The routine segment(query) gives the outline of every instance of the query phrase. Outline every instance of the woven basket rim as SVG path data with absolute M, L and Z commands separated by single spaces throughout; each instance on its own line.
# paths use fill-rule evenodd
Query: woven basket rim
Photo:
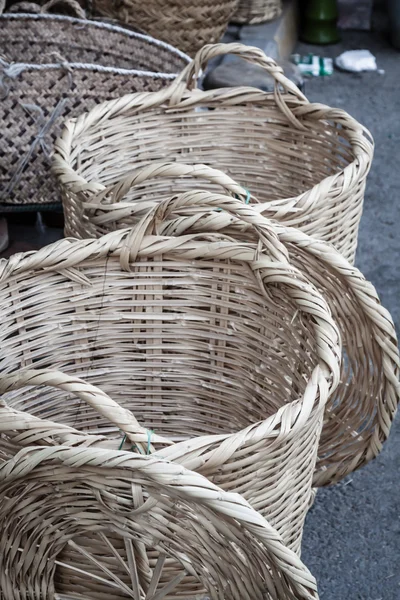
M 152 43 L 156 46 L 163 48 L 178 56 L 188 63 L 191 61 L 190 57 L 179 49 L 165 42 L 146 34 L 127 29 L 119 25 L 75 17 L 71 17 L 66 15 L 48 14 L 16 13 L 5 13 L 0 16 L 0 20 L 34 20 L 70 22 L 107 30 L 123 34 L 128 37 L 140 39 Z
M 265 92 L 256 88 L 242 86 L 205 91 L 197 89 L 193 92 L 188 90 L 177 104 L 168 105 L 174 90 L 174 82 L 167 88 L 157 92 L 136 93 L 126 95 L 117 100 L 106 101 L 96 107 L 97 118 L 93 119 L 93 109 L 85 114 L 79 119 L 70 119 L 65 121 L 60 135 L 54 146 L 53 164 L 62 183 L 65 175 L 67 187 L 73 191 L 79 191 L 83 185 L 90 186 L 97 192 L 107 187 L 98 181 L 88 181 L 76 172 L 66 157 L 70 157 L 79 136 L 92 128 L 96 128 L 98 123 L 104 121 L 104 115 L 108 120 L 116 116 L 120 117 L 135 111 L 138 117 L 141 113 L 163 107 L 169 112 L 177 110 L 177 114 L 205 104 L 218 103 L 229 98 L 231 105 L 248 105 L 239 92 L 252 94 L 252 105 L 259 106 L 274 100 L 274 92 Z M 351 135 L 348 139 L 353 160 L 339 171 L 325 178 L 294 198 L 282 198 L 268 202 L 271 207 L 286 205 L 288 201 L 298 200 L 318 192 L 321 185 L 327 186 L 335 181 L 345 179 L 350 181 L 355 180 L 354 170 L 367 171 L 373 154 L 374 144 L 371 132 L 343 109 L 332 108 L 320 103 L 305 103 L 288 93 L 282 95 L 283 100 L 292 108 L 295 115 L 300 117 L 305 107 L 307 111 L 307 118 L 319 121 L 330 121 L 341 124 L 344 132 L 351 129 Z
M 307 409 L 307 420 L 311 419 L 315 414 L 324 409 L 330 393 L 329 382 L 322 370 L 320 365 L 316 365 L 311 373 L 302 396 L 284 404 L 272 414 L 259 421 L 250 424 L 235 431 L 222 433 L 208 434 L 199 434 L 183 440 L 173 441 L 166 435 L 152 433 L 152 442 L 165 444 L 163 448 L 154 450 L 151 455 L 158 459 L 175 461 L 187 453 L 216 443 L 220 444 L 228 440 L 232 441 L 237 438 L 242 444 L 253 443 L 268 439 L 273 440 L 279 437 L 281 442 L 288 442 L 298 434 L 298 430 L 303 428 L 304 414 L 304 396 L 310 389 L 315 388 L 315 397 L 311 409 Z M 26 388 L 53 387 L 53 381 L 57 378 L 70 378 L 65 372 L 54 369 L 30 369 L 26 371 L 19 368 L 14 371 L 0 376 L 1 395 L 13 393 L 17 390 Z M 61 434 L 67 434 L 70 440 L 68 445 L 73 444 L 83 436 L 94 443 L 102 436 L 98 434 L 84 433 L 71 426 L 65 426 L 60 432 L 60 423 L 51 419 L 40 419 L 41 423 L 53 428 Z M 130 408 L 135 423 L 126 423 L 126 416 L 123 422 L 124 430 L 116 415 L 114 420 L 109 421 L 114 424 L 118 423 L 120 430 L 126 432 L 126 437 L 136 444 L 142 443 L 143 432 L 148 431 L 142 423 L 141 419 L 137 420 L 135 412 Z M 103 402 L 106 395 L 99 386 L 91 386 L 83 379 L 76 377 L 71 377 L 74 381 L 91 388 L 93 398 L 99 397 Z M 14 416 L 26 414 L 24 410 L 14 411 Z M 282 422 L 285 426 L 285 432 L 281 430 Z M 23 383 L 14 385 L 21 378 Z M 114 402 L 111 395 L 110 400 Z

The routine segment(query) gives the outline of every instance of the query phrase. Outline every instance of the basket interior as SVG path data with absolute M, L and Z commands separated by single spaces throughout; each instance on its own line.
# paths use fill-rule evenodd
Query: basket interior
M 355 159 L 347 134 L 339 124 L 315 119 L 304 120 L 306 130 L 295 129 L 278 110 L 271 94 L 271 106 L 225 106 L 199 107 L 179 112 L 167 111 L 163 108 L 111 117 L 78 134 L 74 140 L 70 160 L 71 168 L 89 182 L 98 182 L 107 186 L 117 182 L 134 169 L 155 161 L 172 162 L 176 161 L 190 164 L 203 163 L 223 171 L 246 188 L 262 203 L 294 197 L 308 190 L 328 176 L 338 173 Z M 193 179 L 159 180 L 149 181 L 131 190 L 124 199 L 138 202 L 156 197 L 160 199 L 192 187 L 210 188 L 209 183 Z M 123 227 L 127 223 L 122 221 L 117 226 Z
M 8 61 L 36 64 L 56 63 L 60 62 L 87 63 L 117 68 L 143 70 L 158 73 L 178 73 L 187 63 L 182 54 L 150 37 L 137 35 L 133 32 L 126 33 L 112 26 L 102 27 L 92 22 L 82 23 L 82 21 L 68 18 L 35 18 L 26 17 L 1 19 L 1 29 L 0 48 Z
M 4 373 L 33 368 L 52 368 L 76 375 L 99 387 L 123 406 L 132 410 L 140 423 L 151 430 L 177 441 L 198 435 L 236 432 L 273 414 L 282 406 L 302 396 L 312 371 L 317 364 L 314 324 L 309 316 L 300 312 L 283 287 L 273 283 L 262 294 L 258 281 L 247 263 L 210 260 L 167 260 L 164 255 L 162 260 L 152 259 L 132 265 L 132 273 L 122 272 L 118 258 L 89 260 L 79 266 L 79 274 L 88 278 L 90 285 L 71 280 L 66 274 L 47 271 L 14 276 L 0 288 L 0 301 L 3 308 L 0 341 L 0 371 Z M 121 440 L 122 434 L 94 410 L 66 392 L 51 388 L 31 388 L 8 393 L 4 398 L 11 406 L 43 418 L 59 421 L 84 431 L 108 433 Z

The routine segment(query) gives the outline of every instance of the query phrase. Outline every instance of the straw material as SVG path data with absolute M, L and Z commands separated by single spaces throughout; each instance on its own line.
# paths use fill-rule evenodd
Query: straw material
M 374 286 L 369 282 L 331 246 L 309 237 L 298 229 L 288 228 L 277 223 L 271 223 L 270 227 L 287 249 L 290 262 L 306 275 L 327 300 L 335 320 L 339 326 L 343 345 L 343 359 L 340 383 L 327 405 L 321 438 L 314 484 L 320 486 L 338 481 L 379 454 L 388 435 L 396 413 L 400 395 L 399 378 L 399 351 L 395 329 L 391 315 L 381 304 Z M 163 224 L 159 233 L 178 236 L 196 232 L 220 232 L 240 240 L 256 243 L 257 239 L 251 227 L 245 226 L 239 221 L 234 221 L 224 213 L 199 209 L 210 194 L 202 192 L 185 194 L 188 202 L 193 208 L 197 203 L 198 211 L 190 217 L 179 217 Z M 218 204 L 224 206 L 222 197 Z
M 289 251 L 290 259 L 323 293 L 341 330 L 345 353 L 340 387 L 332 398 L 328 409 L 320 447 L 319 468 L 314 481 L 319 485 L 339 480 L 380 453 L 383 442 L 387 439 L 398 404 L 398 354 L 396 333 L 390 314 L 382 307 L 375 289 L 368 281 L 330 246 L 311 239 L 299 230 L 271 224 L 272 228 Z M 189 166 L 182 163 L 153 163 L 146 167 L 134 170 L 121 182 L 89 196 L 89 200 L 80 204 L 77 214 L 73 212 L 74 204 L 65 204 L 68 233 L 82 238 L 88 230 L 92 238 L 113 229 L 134 226 L 149 208 L 170 195 L 173 187 L 178 192 L 206 182 L 245 202 L 258 201 L 248 196 L 247 192 L 221 171 L 202 165 Z M 183 215 L 193 214 L 197 217 L 179 219 L 164 230 L 169 235 L 184 235 L 188 230 L 205 232 L 218 231 L 255 243 L 258 237 L 252 236 L 253 230 L 239 222 L 234 225 L 232 217 L 220 212 L 209 212 L 201 203 L 208 195 L 198 193 L 180 211 Z
M 155 39 L 111 25 L 64 16 L 48 14 L 5 14 L 0 17 L 0 56 L 0 120 L 2 135 L 0 146 L 0 204 L 17 206 L 22 205 L 43 206 L 61 201 L 54 178 L 50 177 L 51 154 L 54 141 L 59 134 L 62 121 L 67 117 L 76 116 L 102 102 L 131 92 L 156 91 L 172 81 L 175 76 L 188 62 L 188 58 L 179 51 Z
M 82 201 L 74 202 L 74 197 L 68 195 L 69 201 L 64 202 L 65 235 L 81 239 L 88 238 L 96 238 L 115 230 L 135 226 L 149 209 L 157 205 L 161 200 L 170 198 L 172 194 L 172 188 L 176 194 L 207 183 L 217 192 L 224 192 L 243 201 L 249 201 L 248 192 L 231 178 L 219 170 L 203 165 L 186 165 L 182 163 L 161 163 L 153 162 L 147 166 L 133 170 L 122 180 L 97 192 L 95 186 L 83 187 L 79 197 Z M 186 212 L 193 212 L 190 206 Z
M 33 600 L 68 594 L 78 599 L 131 598 L 135 600 L 154 600 L 166 598 L 182 598 L 196 587 L 198 592 L 205 591 L 210 599 L 273 600 L 318 599 L 315 580 L 294 553 L 287 549 L 274 529 L 238 495 L 224 492 L 202 476 L 165 461 L 130 453 L 89 448 L 77 449 L 59 447 L 22 450 L 12 461 L 3 464 L 0 470 L 1 591 L 8 600 L 18 600 L 23 595 Z M 73 587 L 77 576 L 82 587 L 78 590 Z
M 257 209 L 268 217 L 299 228 L 311 235 L 330 242 L 352 262 L 355 254 L 359 221 L 361 216 L 366 177 L 372 158 L 372 145 L 368 132 L 344 111 L 308 102 L 294 84 L 284 76 L 281 68 L 258 49 L 236 44 L 221 44 L 203 48 L 194 60 L 171 86 L 156 93 L 132 95 L 101 105 L 75 122 L 68 122 L 56 144 L 54 166 L 61 185 L 66 216 L 66 234 L 83 237 L 94 236 L 92 227 L 77 229 L 83 214 L 82 203 L 87 201 L 95 204 L 109 186 L 122 185 L 132 169 L 156 162 L 181 162 L 187 164 L 203 164 L 220 169 L 248 190 L 260 203 Z M 276 87 L 273 94 L 250 88 L 227 88 L 202 92 L 194 88 L 201 69 L 209 59 L 232 52 L 263 68 L 275 79 Z M 153 197 L 166 195 L 165 182 L 160 180 L 160 189 L 155 183 L 152 189 Z M 170 195 L 176 192 L 176 182 L 172 181 Z M 123 200 L 129 202 L 129 194 Z
M 146 33 L 171 44 L 192 56 L 205 44 L 218 42 L 222 36 L 237 7 L 238 0 L 145 0 L 93 0 L 91 3 L 95 12 L 106 17 L 117 19 L 121 22 L 135 27 Z
M 232 18 L 233 22 L 241 24 L 256 24 L 275 19 L 282 13 L 282 0 L 239 0 L 238 6 Z
M 210 206 L 222 208 L 254 227 L 257 244 L 247 244 L 219 234 L 170 237 L 156 235 L 163 203 L 132 230 L 120 230 L 96 240 L 63 240 L 29 255 L 18 255 L 0 264 L 0 303 L 4 316 L 0 331 L 0 364 L 3 407 L 0 411 L 1 448 L 4 458 L 12 458 L 18 447 L 35 443 L 82 443 L 81 433 L 104 436 L 89 443 L 156 453 L 206 475 L 223 489 L 238 491 L 273 524 L 289 548 L 299 551 L 304 520 L 309 505 L 319 437 L 326 401 L 339 382 L 340 345 L 338 332 L 324 299 L 287 260 L 285 250 L 271 230 L 270 224 L 249 206 L 229 196 L 216 195 L 208 200 Z M 88 405 L 81 397 L 70 396 L 60 384 L 65 376 L 80 377 L 84 382 L 71 382 L 78 389 L 89 383 L 102 389 Z M 104 393 L 136 416 L 117 412 L 113 403 L 104 408 Z M 32 369 L 52 369 L 51 373 L 31 373 Z M 38 393 L 37 385 L 48 385 Z M 9 379 L 3 374 L 18 373 Z M 182 203 L 192 203 L 182 196 Z M 55 368 L 65 375 L 54 374 Z

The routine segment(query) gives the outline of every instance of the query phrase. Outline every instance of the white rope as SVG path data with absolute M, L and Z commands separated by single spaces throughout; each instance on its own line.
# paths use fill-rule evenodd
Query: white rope
M 2 69 L 2 74 L 11 78 L 15 78 L 23 72 L 27 70 L 32 71 L 55 70 L 68 67 L 68 69 L 77 70 L 87 70 L 95 72 L 119 74 L 120 75 L 131 75 L 144 76 L 163 79 L 173 80 L 176 78 L 176 74 L 155 72 L 142 70 L 119 68 L 88 63 L 71 63 L 67 61 L 63 62 L 38 64 L 30 63 L 7 63 L 0 59 L 0 69 Z

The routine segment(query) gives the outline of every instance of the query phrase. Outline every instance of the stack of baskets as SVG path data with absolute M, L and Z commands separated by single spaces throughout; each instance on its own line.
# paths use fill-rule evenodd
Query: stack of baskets
M 55 147 L 54 172 L 61 186 L 68 238 L 33 253 L 16 255 L 0 263 L 0 305 L 4 316 L 0 328 L 0 525 L 2 532 L 0 591 L 11 600 L 21 597 L 14 590 L 25 590 L 30 598 L 42 598 L 45 589 L 63 598 L 99 600 L 108 597 L 154 600 L 165 598 L 318 599 L 315 580 L 299 558 L 305 516 L 313 498 L 313 487 L 335 483 L 376 456 L 387 437 L 399 402 L 399 354 L 393 322 L 371 285 L 353 265 L 367 173 L 372 159 L 372 141 L 367 131 L 343 111 L 308 102 L 274 62 L 257 49 L 234 45 L 205 46 L 168 88 L 114 99 L 67 123 Z M 276 79 L 274 94 L 248 88 L 201 91 L 195 85 L 208 59 L 231 51 L 266 69 Z

